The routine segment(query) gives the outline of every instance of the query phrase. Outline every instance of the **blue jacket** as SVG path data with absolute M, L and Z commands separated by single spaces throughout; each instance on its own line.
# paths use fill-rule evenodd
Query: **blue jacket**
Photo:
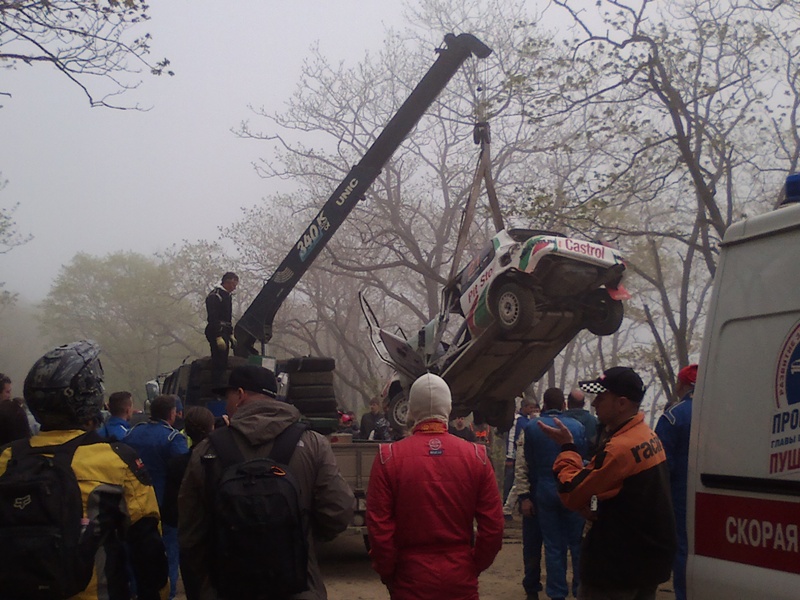
M 99 435 L 109 440 L 118 441 L 122 441 L 130 429 L 130 425 L 128 421 L 120 417 L 114 416 L 110 416 L 103 426 L 98 431 Z
M 150 420 L 133 426 L 124 439 L 124 443 L 130 446 L 136 450 L 149 473 L 155 490 L 159 508 L 163 505 L 168 463 L 172 457 L 187 453 L 189 451 L 186 437 L 163 420 L 157 421 Z
M 531 496 L 535 497 L 544 494 L 558 499 L 557 481 L 553 473 L 553 466 L 557 457 L 561 451 L 561 447 L 542 432 L 537 423 L 541 421 L 550 426 L 555 426 L 553 418 L 557 417 L 570 430 L 580 455 L 586 460 L 588 449 L 584 425 L 573 418 L 564 416 L 559 410 L 545 411 L 540 417 L 530 419 L 525 428 L 524 454 L 529 468 L 529 478 L 531 485 Z
M 587 410 L 582 408 L 567 409 L 563 414 L 566 417 L 570 417 L 575 419 L 584 425 L 589 452 L 592 455 L 597 442 L 597 436 L 598 422 L 596 417 Z
M 692 410 L 692 398 L 693 392 L 689 392 L 683 399 L 669 407 L 660 418 L 655 430 L 663 445 L 665 451 L 670 474 L 670 482 L 674 509 L 683 513 L 686 511 L 689 444 Z

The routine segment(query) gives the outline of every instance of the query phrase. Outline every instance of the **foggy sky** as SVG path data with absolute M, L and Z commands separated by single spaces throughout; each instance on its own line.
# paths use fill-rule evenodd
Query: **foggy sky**
M 153 108 L 145 112 L 90 108 L 83 91 L 49 66 L 18 65 L 15 71 L 0 70 L 1 90 L 12 92 L 12 98 L 0 97 L 0 179 L 9 183 L 0 193 L 0 206 L 20 205 L 15 216 L 20 233 L 34 235 L 33 241 L 0 256 L 0 281 L 5 281 L 5 289 L 35 302 L 44 298 L 61 266 L 81 251 L 100 256 L 122 250 L 149 254 L 185 240 L 216 239 L 217 228 L 238 220 L 242 208 L 277 190 L 275 181 L 259 179 L 250 163 L 269 154 L 268 143 L 236 138 L 230 131 L 252 115 L 247 104 L 280 111 L 295 87 L 302 62 L 315 40 L 333 63 L 343 59 L 353 65 L 368 51 L 379 51 L 387 27 L 401 28 L 402 5 L 394 0 L 320 2 L 312 0 L 296 0 L 291 3 L 268 0 L 238 0 L 224 3 L 207 0 L 152 2 L 151 21 L 136 33 L 150 31 L 154 35 L 152 61 L 168 56 L 177 75 L 157 78 L 142 73 L 143 85 L 122 97 L 121 102 Z

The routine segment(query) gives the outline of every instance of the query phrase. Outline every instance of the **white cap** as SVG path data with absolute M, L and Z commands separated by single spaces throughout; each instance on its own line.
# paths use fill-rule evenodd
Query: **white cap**
M 434 419 L 448 424 L 452 405 L 451 392 L 446 382 L 439 376 L 432 374 L 425 374 L 418 378 L 411 387 L 409 395 L 408 414 L 408 419 L 411 425 L 429 419 Z

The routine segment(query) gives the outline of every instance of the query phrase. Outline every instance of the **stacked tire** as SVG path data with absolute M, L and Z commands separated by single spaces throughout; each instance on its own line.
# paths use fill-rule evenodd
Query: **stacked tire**
M 301 357 L 281 361 L 278 366 L 278 370 L 288 376 L 288 387 L 285 393 L 287 401 L 298 409 L 313 430 L 326 434 L 335 432 L 338 426 L 338 408 L 333 385 L 333 372 L 335 368 L 335 359 L 330 357 Z

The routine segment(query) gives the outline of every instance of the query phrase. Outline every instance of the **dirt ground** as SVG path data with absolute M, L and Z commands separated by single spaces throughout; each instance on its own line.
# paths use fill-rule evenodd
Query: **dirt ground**
M 389 594 L 377 575 L 371 568 L 369 559 L 361 536 L 344 534 L 334 541 L 320 545 L 317 550 L 329 600 L 389 600 Z M 521 584 L 523 575 L 522 562 L 521 520 L 517 518 L 506 525 L 503 547 L 493 565 L 480 576 L 480 596 L 482 600 L 525 600 L 525 594 Z M 674 600 L 674 595 L 670 581 L 659 587 L 657 600 Z M 176 600 L 186 600 L 180 583 Z M 546 600 L 546 594 L 540 593 L 540 600 Z M 545 569 L 543 563 L 542 570 L 544 585 Z
M 322 545 L 319 549 L 319 558 L 330 600 L 389 600 L 389 594 L 372 569 L 361 538 L 357 536 L 343 535 L 332 542 Z M 480 596 L 482 600 L 525 600 L 525 594 L 521 584 L 523 575 L 522 568 L 522 549 L 520 519 L 507 523 L 503 547 L 495 562 L 480 578 Z M 667 582 L 660 587 L 656 600 L 672 600 L 674 596 L 671 583 Z M 540 599 L 546 600 L 545 593 L 540 593 Z M 543 578 L 545 572 L 543 565 Z

